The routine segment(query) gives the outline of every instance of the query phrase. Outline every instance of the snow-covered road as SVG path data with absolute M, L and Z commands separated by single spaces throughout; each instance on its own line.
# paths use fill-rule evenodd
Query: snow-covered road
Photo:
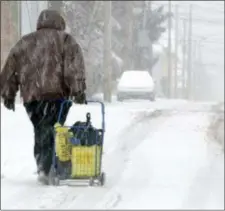
M 41 186 L 36 183 L 35 164 L 33 157 L 33 131 L 24 109 L 21 105 L 17 105 L 15 113 L 7 111 L 2 107 L 1 118 L 1 209 L 129 209 L 186 209 L 191 208 L 202 209 L 206 208 L 215 209 L 224 209 L 224 154 L 209 148 L 207 142 L 206 131 L 208 124 L 210 104 L 202 104 L 188 103 L 184 101 L 173 101 L 159 100 L 153 103 L 149 102 L 135 102 L 115 103 L 106 106 L 106 131 L 103 162 L 103 168 L 107 175 L 105 187 L 86 187 L 82 186 L 70 187 L 66 186 L 56 187 Z M 94 125 L 99 126 L 101 122 L 99 117 L 100 111 L 97 105 L 85 106 L 74 106 L 71 110 L 66 124 L 71 124 L 78 119 L 85 119 L 85 111 L 91 111 Z

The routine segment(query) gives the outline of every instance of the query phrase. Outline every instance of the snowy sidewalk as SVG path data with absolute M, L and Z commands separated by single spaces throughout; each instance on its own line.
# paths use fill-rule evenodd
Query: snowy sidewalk
M 172 101 L 168 102 L 163 100 L 154 103 L 144 102 L 133 102 L 120 103 L 106 106 L 106 136 L 104 150 L 103 168 L 107 175 L 106 185 L 102 188 L 80 187 L 49 187 L 41 186 L 36 183 L 35 166 L 33 158 L 33 130 L 23 107 L 18 104 L 15 113 L 7 111 L 2 107 L 1 123 L 2 129 L 1 162 L 2 172 L 4 176 L 1 180 L 1 200 L 3 209 L 107 209 L 145 209 L 186 209 L 190 208 L 201 209 L 207 208 L 216 209 L 223 208 L 224 189 L 223 156 L 216 154 L 208 148 L 206 133 L 209 123 L 208 105 Z M 93 118 L 93 125 L 101 126 L 100 111 L 96 104 L 90 107 L 76 106 L 70 111 L 67 123 L 71 124 L 78 119 L 85 120 L 85 111 L 91 111 Z

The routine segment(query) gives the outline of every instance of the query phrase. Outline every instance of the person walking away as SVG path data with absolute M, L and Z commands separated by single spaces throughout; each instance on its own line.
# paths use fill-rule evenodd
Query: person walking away
M 80 46 L 72 36 L 65 32 L 66 25 L 64 20 L 60 14 L 56 11 L 50 10 L 43 10 L 38 18 L 36 31 L 23 36 L 15 45 L 10 52 L 0 75 L 1 89 L 1 96 L 7 109 L 15 111 L 15 99 L 18 89 L 24 102 L 24 106 L 33 125 L 34 129 L 34 156 L 37 164 L 38 178 L 41 182 L 47 182 L 48 175 L 52 164 L 54 141 L 53 128 L 56 123 L 62 101 L 68 99 L 73 99 L 75 103 L 82 104 L 86 104 L 86 86 L 85 67 L 83 55 Z M 65 105 L 60 124 L 64 124 L 71 105 Z

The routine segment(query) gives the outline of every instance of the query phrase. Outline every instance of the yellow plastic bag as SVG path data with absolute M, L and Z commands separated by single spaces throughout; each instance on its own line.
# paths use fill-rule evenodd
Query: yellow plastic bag
M 71 176 L 74 178 L 75 177 L 87 177 L 96 176 L 100 174 L 101 151 L 101 146 L 93 145 L 95 146 L 73 146 L 72 149 L 72 154 L 71 158 L 72 164 L 72 172 Z
M 55 135 L 56 152 L 57 157 L 58 155 L 59 161 L 65 162 L 66 161 L 70 161 L 71 159 L 71 148 L 72 146 L 70 142 L 69 143 L 69 139 L 71 135 L 69 132 L 67 127 L 64 127 L 62 126 L 58 123 L 55 124 L 56 137 Z

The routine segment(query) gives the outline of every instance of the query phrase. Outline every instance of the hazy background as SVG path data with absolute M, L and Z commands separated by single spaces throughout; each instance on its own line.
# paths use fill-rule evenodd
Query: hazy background
M 207 99 L 220 100 L 224 101 L 224 1 L 172 1 L 172 9 L 177 3 L 180 7 L 180 11 L 179 18 L 187 17 L 188 11 L 188 7 L 191 3 L 193 6 L 193 40 L 202 40 L 202 70 L 202 76 L 206 75 L 209 77 L 211 84 L 210 90 L 202 90 L 202 95 Z M 155 7 L 162 4 L 165 5 L 165 9 L 167 9 L 168 1 L 156 1 L 152 3 Z
M 105 37 L 104 28 L 105 19 L 104 12 L 105 9 L 103 1 L 73 1 L 57 1 L 62 3 L 60 10 L 66 20 L 68 25 L 67 30 L 71 32 L 83 48 L 87 67 L 88 85 L 88 91 L 90 95 L 103 92 L 103 84 L 107 83 L 104 78 L 104 72 L 111 71 L 112 94 L 115 92 L 115 85 L 122 72 L 127 69 L 149 69 L 155 80 L 157 85 L 157 92 L 160 97 L 171 97 L 167 96 L 165 82 L 162 83 L 162 78 L 168 76 L 167 48 L 168 46 L 168 19 L 161 23 L 166 31 L 160 35 L 158 40 L 151 44 L 146 35 L 142 35 L 146 32 L 138 26 L 145 22 L 145 18 L 149 13 L 149 6 L 153 11 L 163 5 L 165 14 L 168 10 L 168 1 L 153 1 L 149 2 L 141 1 L 112 2 L 111 7 L 111 23 L 110 28 L 111 53 L 110 68 L 106 70 L 104 67 L 104 35 Z M 188 15 L 190 3 L 192 6 L 192 19 L 193 23 L 191 40 L 192 42 L 192 71 L 196 80 L 193 86 L 192 98 L 196 100 L 207 101 L 224 101 L 224 1 L 172 1 L 171 36 L 171 52 L 174 53 L 175 49 L 175 5 L 179 5 L 178 24 L 178 39 L 179 41 L 177 58 L 178 62 L 178 95 L 172 97 L 187 98 L 182 92 L 182 62 L 183 58 L 182 49 L 184 47 L 182 43 L 183 35 L 183 19 L 187 19 L 187 28 L 186 33 L 188 36 Z M 35 31 L 37 18 L 41 10 L 49 7 L 49 1 L 1 1 L 1 66 L 3 65 L 6 57 L 10 49 L 22 35 Z M 157 62 L 151 67 L 151 63 L 155 58 Z M 171 61 L 173 74 L 174 72 L 173 61 Z M 128 16 L 129 7 L 132 15 Z M 135 57 L 138 61 L 135 64 Z M 188 42 L 185 47 L 188 48 Z M 151 29 L 147 29 L 152 33 Z M 129 32 L 129 25 L 131 28 Z

